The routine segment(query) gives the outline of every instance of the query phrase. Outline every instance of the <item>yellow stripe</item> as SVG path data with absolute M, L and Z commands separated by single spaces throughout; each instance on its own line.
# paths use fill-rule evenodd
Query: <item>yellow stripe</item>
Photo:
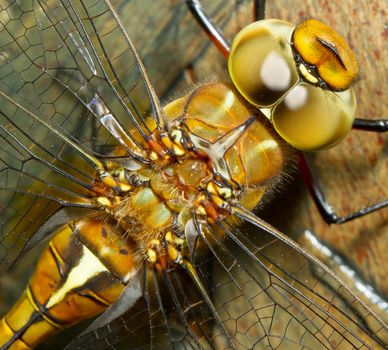
M 104 299 L 93 291 L 91 290 L 88 291 L 89 296 L 90 296 L 95 299 L 102 304 L 107 305 L 105 306 L 110 306 L 112 303 Z
M 54 255 L 56 262 L 58 261 L 60 266 L 57 267 L 60 268 L 65 265 L 65 263 L 58 251 L 53 243 L 53 241 L 50 241 L 49 246 L 52 254 Z
M 84 245 L 82 247 L 82 255 L 77 265 L 72 268 L 67 277 L 64 283 L 56 292 L 52 294 L 46 305 L 46 308 L 49 309 L 62 301 L 66 296 L 69 292 L 75 289 L 84 285 L 91 279 L 103 272 L 110 272 L 92 252 Z
M 56 328 L 61 329 L 63 328 L 63 325 L 57 323 L 50 318 L 46 315 L 42 313 L 38 306 L 35 302 L 34 298 L 30 289 L 30 286 L 28 286 L 26 292 L 26 294 L 27 298 L 34 309 L 45 321 L 51 325 Z

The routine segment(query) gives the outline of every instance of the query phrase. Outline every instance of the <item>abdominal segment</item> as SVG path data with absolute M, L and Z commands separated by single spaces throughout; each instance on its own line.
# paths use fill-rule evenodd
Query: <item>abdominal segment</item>
M 90 218 L 86 218 L 75 222 L 72 222 L 59 229 L 43 253 L 25 291 L 14 306 L 0 322 L 0 347 L 11 349 L 28 349 L 33 348 L 43 341 L 63 328 L 100 314 L 110 305 L 116 301 L 130 279 L 138 273 L 140 265 L 139 260 L 134 252 L 133 242 L 127 238 L 122 239 L 122 233 L 114 225 Z

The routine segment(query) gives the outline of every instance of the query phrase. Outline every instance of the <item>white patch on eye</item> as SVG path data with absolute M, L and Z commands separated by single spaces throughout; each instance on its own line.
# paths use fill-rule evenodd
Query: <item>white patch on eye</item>
M 292 89 L 291 92 L 285 97 L 284 101 L 287 108 L 293 111 L 295 111 L 305 106 L 306 103 L 308 98 L 308 90 L 303 86 L 299 85 Z
M 275 51 L 271 51 L 267 56 L 264 61 L 262 65 L 261 72 L 261 78 L 265 86 L 274 91 L 281 91 L 286 89 L 290 86 L 291 80 L 291 72 L 284 58 L 280 54 Z

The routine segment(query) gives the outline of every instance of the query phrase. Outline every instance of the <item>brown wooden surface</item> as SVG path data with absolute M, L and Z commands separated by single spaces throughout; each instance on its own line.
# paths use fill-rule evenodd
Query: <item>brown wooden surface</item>
M 115 0 L 115 4 L 144 60 L 147 68 L 159 94 L 174 96 L 187 87 L 182 78 L 182 70 L 193 61 L 195 78 L 200 81 L 205 77 L 222 74 L 226 62 L 201 32 L 188 12 L 183 0 L 133 0 L 124 2 Z M 331 25 L 347 38 L 360 62 L 360 79 L 355 85 L 358 98 L 358 116 L 369 118 L 388 117 L 387 99 L 388 95 L 387 29 L 383 29 L 388 5 L 385 0 L 339 1 L 315 0 L 278 0 L 268 1 L 267 17 L 284 19 L 296 23 L 305 18 L 317 18 Z M 300 237 L 307 228 L 311 230 L 334 249 L 345 257 L 351 266 L 355 267 L 367 283 L 375 287 L 380 294 L 388 298 L 388 209 L 340 226 L 328 226 L 321 218 L 296 173 L 296 181 L 288 186 L 263 214 L 276 226 L 295 237 Z M 354 131 L 337 147 L 313 156 L 313 164 L 329 201 L 339 214 L 344 214 L 388 197 L 388 136 Z M 226 26 L 228 37 L 239 27 L 251 21 L 250 8 L 239 8 L 236 15 L 234 0 L 209 0 L 209 13 L 219 13 L 215 18 L 216 22 Z M 24 283 L 21 269 L 0 282 L 1 286 L 7 286 L 7 299 L 14 299 L 18 290 Z M 3 310 L 7 307 L 4 301 L 0 306 Z M 29 260 L 25 260 L 24 265 L 30 266 Z

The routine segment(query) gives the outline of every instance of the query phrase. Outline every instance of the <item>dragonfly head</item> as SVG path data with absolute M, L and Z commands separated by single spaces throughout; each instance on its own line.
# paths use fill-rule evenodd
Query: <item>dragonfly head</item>
M 234 40 L 228 62 L 229 72 L 235 86 L 246 99 L 268 116 L 277 132 L 289 143 L 296 148 L 305 151 L 315 151 L 333 146 L 345 137 L 352 127 L 356 108 L 355 94 L 350 86 L 358 72 L 358 64 L 353 53 L 343 38 L 331 28 L 316 20 L 308 20 L 295 27 L 288 22 L 277 20 L 263 20 L 251 24 L 240 31 Z

